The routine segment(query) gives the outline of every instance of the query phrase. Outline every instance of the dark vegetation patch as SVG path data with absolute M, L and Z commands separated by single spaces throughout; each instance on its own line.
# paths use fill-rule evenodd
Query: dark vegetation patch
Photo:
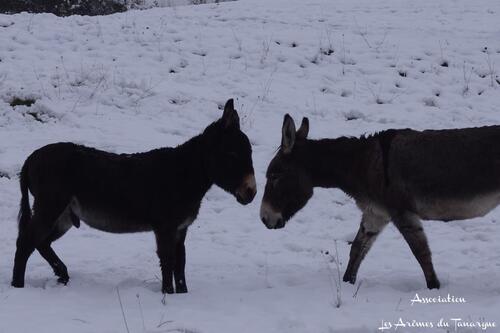
M 319 63 L 319 59 L 318 55 L 316 55 L 310 59 L 310 62 L 313 64 L 318 65 Z
M 333 54 L 334 52 L 335 51 L 331 48 L 327 48 L 325 49 L 321 49 L 322 54 L 327 55 L 325 56 L 329 56 Z
M 30 107 L 37 101 L 34 99 L 30 98 L 26 98 L 14 97 L 9 104 L 10 104 L 11 107 L 20 106 L 25 106 Z
M 2 178 L 11 179 L 10 175 L 5 172 L 0 170 L 0 178 Z
M 339 95 L 342 97 L 348 97 L 352 95 L 352 93 L 350 91 L 346 90 L 342 90 L 341 94 Z
M 15 22 L 0 22 L 0 27 L 5 28 L 9 27 L 15 24 L 13 23 Z
M 189 100 L 185 99 L 177 98 L 173 98 L 169 100 L 169 103 L 175 105 L 183 105 L 189 102 Z
M 42 123 L 47 123 L 51 119 L 55 118 L 54 116 L 45 112 L 43 108 L 35 107 L 31 108 L 35 103 L 37 99 L 31 98 L 13 97 L 9 104 L 12 108 L 19 107 L 23 107 L 22 112 L 23 114 L 31 116 L 35 121 Z
M 356 110 L 351 110 L 349 111 L 344 113 L 345 120 L 348 121 L 352 121 L 360 119 L 363 120 L 365 117 L 362 113 Z
M 41 112 L 35 111 L 29 111 L 25 113 L 31 116 L 38 122 L 42 123 L 46 123 L 47 122 L 46 117 L 42 117 L 45 115 Z
M 24 11 L 32 13 L 51 13 L 58 16 L 81 15 L 87 15 L 91 16 L 100 15 L 108 15 L 114 13 L 127 11 L 125 4 L 118 0 L 0 0 L 0 13 L 9 14 L 19 13 Z

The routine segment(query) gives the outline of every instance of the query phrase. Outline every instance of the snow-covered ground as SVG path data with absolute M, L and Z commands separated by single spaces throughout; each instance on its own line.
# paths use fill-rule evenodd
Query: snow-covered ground
M 424 277 L 408 247 L 392 225 L 384 231 L 362 265 L 356 286 L 340 283 L 338 296 L 338 266 L 331 260 L 337 251 L 342 276 L 348 259 L 349 244 L 358 228 L 360 214 L 352 200 L 337 190 L 316 190 L 314 198 L 283 230 L 268 231 L 258 219 L 265 169 L 280 141 L 282 118 L 287 111 L 297 119 L 310 117 L 312 138 L 368 134 L 388 128 L 444 128 L 500 124 L 500 2 L 496 0 L 423 0 L 419 1 L 397 0 L 242 0 L 235 2 L 134 11 L 105 17 L 56 17 L 52 15 L 0 15 L 0 257 L 0 332 L 126 332 L 117 291 L 118 287 L 129 332 L 283 332 L 377 333 L 383 321 L 449 321 L 450 328 L 397 328 L 398 332 L 455 332 L 453 318 L 497 323 L 486 332 L 500 332 L 500 209 L 475 220 L 448 223 L 424 222 L 442 290 L 426 290 Z M 232 196 L 215 187 L 207 194 L 198 218 L 187 236 L 187 270 L 188 294 L 168 295 L 163 306 L 153 234 L 149 233 L 121 235 L 108 234 L 85 227 L 73 229 L 53 246 L 70 270 L 71 281 L 67 287 L 57 285 L 49 265 L 35 252 L 28 264 L 26 289 L 9 287 L 17 232 L 16 219 L 19 197 L 17 174 L 26 156 L 39 146 L 58 141 L 73 141 L 115 152 L 136 152 L 164 146 L 175 146 L 196 134 L 222 114 L 218 108 L 230 97 L 235 97 L 245 133 L 251 138 L 259 194 L 251 205 L 241 207 Z M 410 304 L 415 295 L 430 297 L 453 295 L 467 300 L 462 304 Z M 9 106 L 14 97 L 36 99 L 34 106 Z M 458 332 L 481 332 L 479 327 Z

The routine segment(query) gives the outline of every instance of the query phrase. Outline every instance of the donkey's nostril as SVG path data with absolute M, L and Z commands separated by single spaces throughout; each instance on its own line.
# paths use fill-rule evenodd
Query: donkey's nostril
M 256 190 L 254 188 L 250 187 L 249 186 L 246 190 L 246 194 L 247 198 L 252 199 L 254 198 L 256 194 Z

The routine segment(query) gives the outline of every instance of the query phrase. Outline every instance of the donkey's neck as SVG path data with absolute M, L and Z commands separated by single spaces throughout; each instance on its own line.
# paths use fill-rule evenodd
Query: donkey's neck
M 213 184 L 213 181 L 210 176 L 207 167 L 206 158 L 209 147 L 204 133 L 192 138 L 173 149 L 174 153 L 170 158 L 169 165 L 175 165 L 178 169 L 177 174 L 183 174 L 187 181 L 183 185 L 185 193 L 189 193 L 201 198 L 203 197 Z
M 352 196 L 356 196 L 361 193 L 366 185 L 367 169 L 369 165 L 370 151 L 372 147 L 372 140 L 369 138 L 352 138 L 342 137 L 335 139 L 307 140 L 303 148 L 305 158 L 304 162 L 308 173 L 312 181 L 314 187 L 333 188 L 338 188 Z

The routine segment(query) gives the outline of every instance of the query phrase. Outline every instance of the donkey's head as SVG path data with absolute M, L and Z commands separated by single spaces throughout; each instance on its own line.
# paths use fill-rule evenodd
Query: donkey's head
M 285 115 L 282 130 L 282 135 L 281 146 L 277 153 L 270 163 L 266 173 L 267 181 L 260 212 L 260 216 L 263 223 L 270 229 L 276 229 L 284 227 L 286 222 L 299 210 L 304 207 L 313 194 L 313 186 L 304 166 L 304 145 L 306 141 L 309 129 L 309 122 L 307 118 L 303 118 L 300 128 L 296 131 L 295 125 L 293 120 L 288 114 Z
M 239 117 L 234 107 L 233 99 L 229 99 L 225 105 L 223 115 L 220 119 L 207 128 L 208 136 L 210 141 L 208 151 L 206 151 L 208 171 L 214 183 L 226 191 L 234 195 L 239 203 L 246 205 L 252 201 L 256 194 L 256 185 L 252 160 L 252 149 L 248 137 L 240 129 Z

